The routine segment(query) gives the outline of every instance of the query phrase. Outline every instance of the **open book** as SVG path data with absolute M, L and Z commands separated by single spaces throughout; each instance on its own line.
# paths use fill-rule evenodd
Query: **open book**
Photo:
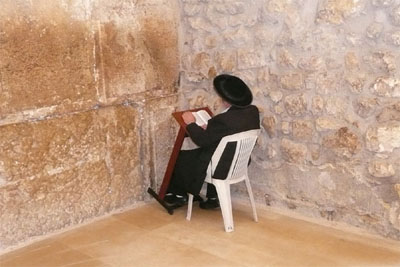
M 196 124 L 200 126 L 205 125 L 209 122 L 208 121 L 211 117 L 206 110 L 198 110 L 200 111 L 192 112 L 192 113 L 196 120 Z

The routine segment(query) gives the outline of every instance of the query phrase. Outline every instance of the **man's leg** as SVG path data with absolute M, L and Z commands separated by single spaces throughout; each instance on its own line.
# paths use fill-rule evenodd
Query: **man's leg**
M 216 189 L 214 185 L 209 183 L 207 183 L 207 191 L 206 195 L 207 199 L 205 202 L 201 202 L 200 204 L 200 208 L 205 209 L 211 209 L 218 208 L 219 206 L 219 202 Z

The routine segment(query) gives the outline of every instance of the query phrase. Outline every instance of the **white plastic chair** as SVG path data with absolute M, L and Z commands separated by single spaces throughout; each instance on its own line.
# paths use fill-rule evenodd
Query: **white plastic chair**
M 248 164 L 250 156 L 256 142 L 260 130 L 251 130 L 227 136 L 222 138 L 213 155 L 209 165 L 208 166 L 205 182 L 211 183 L 215 186 L 219 200 L 223 218 L 225 230 L 227 232 L 232 232 L 234 229 L 231 198 L 230 189 L 230 185 L 243 181 L 245 181 L 252 208 L 254 221 L 258 222 L 258 219 L 254 199 L 248 175 Z M 236 149 L 231 166 L 226 179 L 224 180 L 218 179 L 214 179 L 213 175 L 222 154 L 228 142 L 237 142 Z M 191 220 L 193 201 L 193 195 L 189 193 L 187 214 L 186 219 Z

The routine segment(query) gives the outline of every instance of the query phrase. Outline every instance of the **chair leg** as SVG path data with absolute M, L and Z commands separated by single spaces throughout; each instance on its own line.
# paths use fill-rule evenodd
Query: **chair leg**
M 188 207 L 187 211 L 186 220 L 190 221 L 191 219 L 192 210 L 193 202 L 193 195 L 189 193 L 188 194 Z
M 230 232 L 234 231 L 234 227 L 232 211 L 232 206 L 230 190 L 230 185 L 224 181 L 222 180 L 214 180 L 213 183 L 215 185 L 217 192 L 221 209 L 224 223 L 225 230 L 226 232 Z
M 255 203 L 251 186 L 250 182 L 248 177 L 246 177 L 245 181 L 248 193 L 250 199 L 251 207 L 252 205 L 253 217 L 255 222 L 258 222 L 258 217 L 257 215 Z

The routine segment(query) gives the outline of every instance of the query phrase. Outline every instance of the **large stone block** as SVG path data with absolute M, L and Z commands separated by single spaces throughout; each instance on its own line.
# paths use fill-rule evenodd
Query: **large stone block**
M 371 161 L 368 166 L 368 171 L 372 176 L 377 177 L 383 178 L 386 177 L 390 177 L 394 175 L 395 175 L 395 170 L 392 164 L 388 162 L 381 160 L 373 160 L 375 161 Z
M 141 136 L 142 142 L 142 152 L 141 162 L 144 169 L 143 172 L 144 180 L 148 181 L 153 190 L 158 191 L 163 180 L 165 173 L 176 138 L 179 126 L 175 119 L 172 117 L 172 113 L 177 110 L 177 97 L 173 95 L 173 97 L 154 99 L 147 102 L 142 111 L 145 118 L 142 122 L 144 128 L 149 130 L 143 132 Z
M 139 116 L 136 110 L 128 106 L 117 106 L 31 123 L 23 123 L 0 127 L 0 158 L 2 186 L 0 188 L 0 214 L 1 228 L 0 242 L 3 247 L 14 244 L 38 235 L 42 235 L 69 225 L 79 223 L 89 218 L 101 215 L 113 209 L 133 203 L 143 198 L 143 179 L 141 175 L 139 126 Z
M 365 0 L 361 1 L 357 0 L 325 0 L 321 2 L 322 4 L 318 13 L 318 18 L 317 16 L 318 21 L 321 21 L 334 24 L 339 24 L 343 23 L 346 18 L 359 14 L 360 12 L 364 10 L 366 2 Z
M 303 115 L 306 113 L 307 109 L 307 100 L 304 94 L 299 94 L 301 95 L 290 95 L 286 97 L 284 101 L 285 107 L 288 113 L 293 116 L 298 116 Z
M 375 80 L 375 81 L 371 87 L 372 92 L 377 95 L 379 96 L 386 97 L 400 97 L 400 80 L 393 77 L 380 77 Z
M 376 126 L 370 127 L 366 133 L 366 146 L 370 151 L 379 152 L 391 152 L 395 149 L 400 147 L 400 123 L 396 121 L 390 121 Z
M 95 59 L 93 55 L 94 43 L 93 26 L 88 22 L 71 21 L 69 15 L 60 8 L 55 7 L 47 12 L 42 11 L 43 6 L 35 2 L 32 10 L 25 10 L 16 3 L 13 7 L 17 13 L 7 17 L 0 17 L 0 24 L 1 31 L 0 40 L 0 82 L 1 86 L 0 103 L 0 114 L 14 113 L 20 111 L 58 105 L 68 105 L 74 102 L 75 108 L 86 108 L 93 105 L 96 101 L 97 82 L 95 76 Z
M 131 98 L 136 100 L 151 96 L 158 96 L 171 93 L 175 91 L 175 86 L 178 79 L 178 64 L 179 58 L 178 54 L 177 25 L 173 11 L 167 7 L 163 7 L 169 12 L 163 12 L 162 7 L 147 6 L 135 11 L 137 15 L 134 22 L 130 17 L 122 22 L 115 22 L 111 21 L 102 23 L 98 35 L 98 41 L 97 46 L 99 51 L 98 60 L 101 67 L 104 72 L 104 77 L 101 77 L 104 83 L 104 97 L 110 101 L 117 100 L 120 98 Z
M 324 137 L 322 142 L 323 146 L 331 149 L 339 156 L 343 156 L 349 158 L 359 152 L 361 148 L 361 144 L 357 135 L 349 130 L 347 127 L 342 127 L 334 135 L 326 136 Z
M 377 121 L 381 123 L 393 120 L 396 121 L 400 121 L 400 102 L 389 106 L 388 106 L 382 109 L 382 110 L 376 117 Z
M 285 158 L 288 162 L 297 163 L 299 164 L 304 163 L 305 159 L 306 159 L 307 153 L 308 150 L 306 146 L 302 144 L 296 143 L 288 139 L 284 138 L 283 138 L 281 142 L 281 150 Z

